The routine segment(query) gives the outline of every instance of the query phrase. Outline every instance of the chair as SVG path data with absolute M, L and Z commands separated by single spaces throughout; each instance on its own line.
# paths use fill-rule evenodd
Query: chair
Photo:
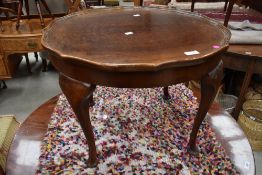
M 17 14 L 15 10 L 5 7 L 5 5 L 2 0 L 0 0 L 0 14 L 4 13 L 4 14 L 9 21 L 10 19 L 10 15 L 15 15 Z M 3 32 L 4 30 L 2 22 L 2 20 L 0 17 L 0 31 Z
M 9 150 L 17 129 L 19 128 L 20 124 L 15 118 L 13 115 L 3 115 L 1 116 L 0 117 L 0 175 L 2 174 L 4 175 L 5 173 L 6 163 Z
M 41 2 L 45 8 L 52 17 L 53 19 L 53 16 L 45 0 L 34 0 L 36 5 L 37 10 L 40 18 L 41 25 L 44 29 L 45 26 L 40 5 L 40 2 L 38 1 L 42 1 Z M 19 0 L 18 10 L 17 15 L 17 21 L 16 28 L 19 29 L 21 16 L 22 14 L 23 0 Z M 25 0 L 25 5 L 27 18 L 29 18 L 29 13 L 30 15 L 29 8 L 29 1 L 27 0 Z

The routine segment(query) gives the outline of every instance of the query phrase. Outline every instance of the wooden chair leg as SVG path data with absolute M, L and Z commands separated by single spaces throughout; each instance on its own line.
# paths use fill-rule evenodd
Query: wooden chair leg
M 34 52 L 34 57 L 35 55 L 36 62 L 38 62 L 38 53 L 36 52 Z
M 18 29 L 20 25 L 20 19 L 22 14 L 23 0 L 19 0 L 18 10 L 17 14 L 17 18 L 16 29 Z
M 32 74 L 31 67 L 29 60 L 28 53 L 27 53 L 25 54 L 24 54 L 26 61 L 27 69 L 29 74 Z
M 227 8 L 225 19 L 224 24 L 225 27 L 227 27 L 233 8 L 234 3 L 235 5 L 236 0 L 229 0 L 229 4 Z
M 28 19 L 29 17 L 29 12 L 30 14 L 29 9 L 29 4 L 28 0 L 25 0 L 25 5 L 27 16 Z
M 54 17 L 51 12 L 45 0 L 41 0 L 42 3 L 45 8 L 52 17 L 53 19 Z
M 39 0 L 35 0 L 36 5 L 38 13 L 40 17 L 40 20 L 42 28 L 46 27 L 45 26 L 45 24 L 43 19 L 40 5 Z
M 229 0 L 225 0 L 224 11 L 228 10 L 227 9 L 228 3 Z
M 194 8 L 195 2 L 197 0 L 192 0 L 191 5 L 191 12 L 195 11 L 194 10 Z

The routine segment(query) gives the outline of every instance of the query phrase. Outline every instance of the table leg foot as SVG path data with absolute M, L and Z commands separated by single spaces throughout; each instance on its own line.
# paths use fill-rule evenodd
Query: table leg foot
M 196 147 L 196 139 L 199 128 L 209 109 L 212 104 L 213 101 L 219 88 L 219 86 L 221 82 L 223 74 L 223 67 L 222 60 L 215 69 L 214 69 L 201 79 L 201 98 L 199 108 L 194 122 L 192 131 L 190 135 L 189 145 L 189 149 L 194 152 L 197 148 Z
M 95 103 L 94 104 L 93 93 L 90 97 L 90 99 L 89 106 L 92 107 L 93 107 Z
M 88 167 L 95 167 L 97 164 L 97 155 L 93 130 L 89 114 L 90 101 L 94 90 L 95 90 L 95 86 L 84 83 L 73 79 L 66 76 L 62 74 L 60 74 L 59 78 L 59 82 L 60 86 L 68 101 L 76 115 L 82 128 L 88 143 L 89 151 L 89 159 L 87 163 Z
M 163 95 L 164 99 L 165 100 L 169 100 L 171 97 L 168 90 L 168 86 L 164 87 L 163 89 L 164 97 Z

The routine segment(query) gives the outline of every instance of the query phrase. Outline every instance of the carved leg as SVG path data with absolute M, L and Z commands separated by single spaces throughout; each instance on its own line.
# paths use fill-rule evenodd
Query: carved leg
M 95 167 L 97 164 L 97 157 L 95 142 L 94 136 L 90 119 L 89 112 L 90 97 L 92 97 L 92 94 L 95 89 L 95 86 L 93 85 L 86 84 L 76 80 L 70 78 L 60 73 L 59 79 L 59 83 L 61 88 L 78 119 L 81 126 L 86 137 L 88 142 L 89 152 L 89 159 L 87 163 L 89 168 L 90 167 Z
M 35 55 L 36 62 L 38 62 L 38 53 L 36 52 L 34 52 L 34 57 Z
M 195 144 L 197 135 L 199 128 L 209 109 L 212 104 L 220 85 L 222 79 L 223 73 L 223 66 L 222 61 L 221 61 L 216 68 L 209 73 L 201 79 L 201 98 L 199 107 L 197 115 L 195 119 L 192 131 L 190 135 L 189 145 L 189 149 L 190 151 L 194 151 L 196 150 L 196 146 Z
M 35 0 L 36 5 L 38 13 L 40 17 L 40 20 L 42 28 L 46 27 L 45 26 L 45 24 L 43 19 L 40 5 L 39 0 Z
M 20 20 L 22 12 L 23 2 L 23 0 L 19 0 L 18 10 L 17 15 L 17 20 L 16 27 L 17 31 L 20 25 Z
M 167 100 L 171 98 L 168 91 L 168 87 L 169 86 L 163 88 L 164 98 L 166 100 Z
M 191 5 L 191 12 L 195 11 L 194 10 L 194 8 L 195 2 L 197 0 L 192 0 Z
M 31 67 L 29 60 L 28 53 L 27 53 L 25 54 L 24 54 L 26 61 L 27 69 L 29 74 L 32 74 Z

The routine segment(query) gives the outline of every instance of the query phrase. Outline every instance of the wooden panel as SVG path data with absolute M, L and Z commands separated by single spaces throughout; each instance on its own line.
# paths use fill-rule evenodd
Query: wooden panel
M 4 58 L 3 60 L 4 56 L 2 55 L 0 55 L 0 76 L 6 76 L 7 75 L 7 71 L 4 63 Z
M 38 51 L 43 49 L 41 45 L 40 39 L 38 38 L 31 38 L 27 39 L 5 39 L 1 40 L 2 45 L 2 49 L 6 51 L 25 51 L 25 52 L 38 50 Z

